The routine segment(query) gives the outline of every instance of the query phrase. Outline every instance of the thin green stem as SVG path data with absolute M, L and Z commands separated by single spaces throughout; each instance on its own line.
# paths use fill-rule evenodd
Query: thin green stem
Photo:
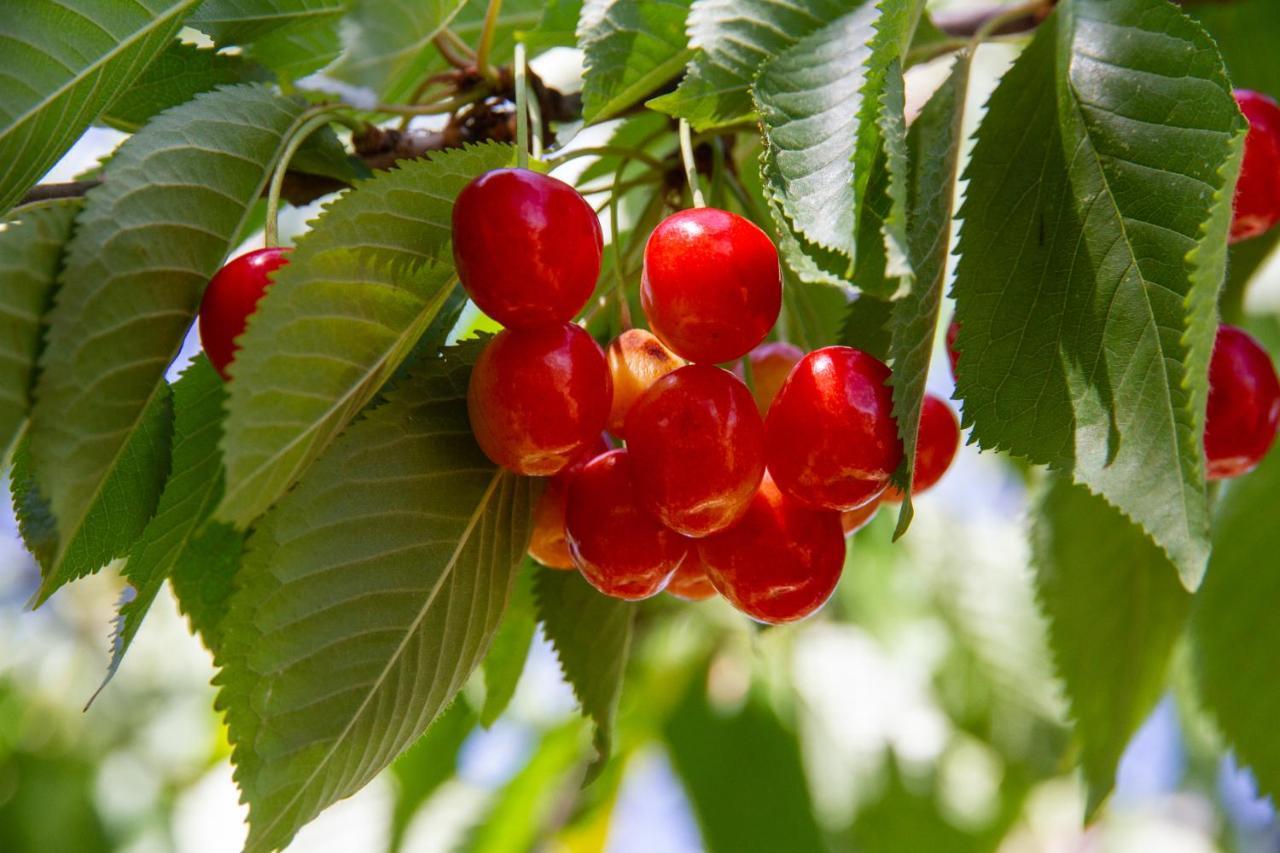
M 681 155 L 694 207 L 706 207 L 705 202 L 699 185 L 693 149 L 690 126 L 686 120 L 681 119 L 679 125 L 679 135 Z
M 524 169 L 528 167 L 529 153 L 529 124 L 528 105 L 526 49 L 524 43 L 518 43 L 515 47 L 515 84 L 517 136 L 517 167 Z
M 502 0 L 489 0 L 481 32 L 476 50 L 476 65 L 479 72 L 485 79 L 495 82 L 497 77 L 496 71 L 489 64 L 489 56 L 502 6 Z
M 610 245 L 613 262 L 618 305 L 620 332 L 632 328 L 632 321 L 626 291 L 626 281 L 624 275 L 622 253 L 619 245 L 621 238 L 619 223 L 619 207 L 627 190 L 619 190 L 618 185 L 629 161 L 623 159 L 615 173 L 615 185 L 610 201 Z
M 378 104 L 369 111 L 373 112 L 404 116 L 432 115 L 450 113 L 461 107 L 487 96 L 489 90 L 487 86 L 479 86 L 466 92 L 423 104 Z
M 445 28 L 433 38 L 433 43 L 443 58 L 451 65 L 459 69 L 467 69 L 475 59 L 475 53 L 455 34 L 450 30 Z
M 586 156 L 618 156 L 628 160 L 636 160 L 644 163 L 654 169 L 660 169 L 663 165 L 660 160 L 644 152 L 623 146 L 607 145 L 580 148 L 556 153 L 547 158 L 549 163 L 559 164 Z
M 299 148 L 313 133 L 335 120 L 334 113 L 340 108 L 335 105 L 327 105 L 322 107 L 313 108 L 311 116 L 301 121 L 287 142 L 276 165 L 269 185 L 266 206 L 266 219 L 264 227 L 264 239 L 266 247 L 273 247 L 279 245 L 278 216 L 280 195 L 289 164 Z

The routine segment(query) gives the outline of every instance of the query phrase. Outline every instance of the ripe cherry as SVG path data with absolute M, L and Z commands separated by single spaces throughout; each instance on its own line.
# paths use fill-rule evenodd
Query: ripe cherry
M 550 568 L 568 570 L 575 568 L 569 548 L 565 531 L 565 517 L 569 484 L 587 462 L 611 448 L 602 436 L 598 444 L 564 470 L 550 478 L 533 511 L 533 530 L 527 554 L 540 563 Z
M 700 601 L 708 599 L 716 595 L 716 590 L 707 575 L 705 566 L 701 560 L 696 547 L 690 547 L 689 552 L 667 584 L 666 592 L 679 598 L 690 601 Z
M 203 348 L 212 364 L 224 380 L 229 379 L 228 370 L 238 348 L 235 341 L 245 330 L 248 318 L 254 311 L 270 283 L 270 273 L 287 262 L 288 249 L 275 247 L 257 250 L 238 257 L 221 268 L 210 281 L 204 293 L 199 313 L 198 325 Z
M 728 527 L 744 513 L 764 473 L 764 427 L 748 389 L 727 371 L 704 363 L 682 367 L 657 381 L 632 407 L 626 422 L 626 435 L 633 462 L 638 501 L 664 524 L 685 536 L 701 537 Z
M 804 351 L 789 342 L 776 341 L 764 343 L 752 350 L 746 357 L 751 372 L 753 397 L 762 416 L 766 415 L 770 406 L 793 368 L 804 356 Z
M 1272 98 L 1256 92 L 1240 89 L 1235 92 L 1236 99 L 1250 126 L 1245 141 L 1243 164 L 1234 197 L 1234 215 L 1231 228 L 1231 242 L 1237 242 L 1258 236 L 1272 228 L 1280 219 L 1280 106 Z
M 492 339 L 473 368 L 468 391 L 468 411 L 475 438 L 490 460 L 519 474 L 544 476 L 558 473 L 579 457 L 598 440 L 607 419 L 611 397 L 611 382 L 602 350 L 585 330 L 570 323 L 529 330 L 507 329 Z
M 917 495 L 924 492 L 936 484 L 948 470 L 957 452 L 960 441 L 960 428 L 958 419 L 949 405 L 941 398 L 928 393 L 924 399 L 917 438 L 916 450 L 912 481 L 912 494 Z M 888 502 L 901 502 L 903 495 L 895 486 L 889 485 L 881 499 Z
M 835 346 L 812 351 L 796 365 L 771 407 L 766 420 L 766 457 L 769 470 L 781 491 L 816 508 L 847 510 L 857 508 L 882 493 L 903 455 L 892 411 L 891 389 L 885 383 L 890 374 L 888 367 L 867 353 L 847 347 Z
M 813 613 L 830 597 L 841 575 L 845 556 L 845 544 L 839 513 L 809 508 L 780 492 L 770 477 L 766 475 L 741 522 L 726 530 L 698 542 L 697 546 L 708 575 L 717 590 L 738 609 L 757 620 L 773 624 L 795 621 Z
M 635 495 L 632 460 L 627 450 L 613 450 L 590 461 L 570 482 L 566 514 L 566 531 L 574 561 L 586 579 L 605 595 L 633 600 L 647 598 L 662 590 L 690 547 L 688 541 L 659 523 L 639 505 Z
M 633 404 L 654 382 L 685 364 L 684 360 L 675 355 L 650 332 L 639 329 L 631 329 L 624 332 L 609 345 L 606 354 L 613 384 L 613 400 L 608 423 L 609 430 L 617 436 L 625 438 L 625 419 Z
M 781 273 L 776 249 L 764 231 L 739 215 L 713 208 L 696 208 L 677 212 L 660 223 L 650 236 L 645 248 L 641 289 L 642 306 L 654 332 L 678 355 L 695 362 L 722 363 L 739 358 L 763 340 L 777 319 L 781 304 Z
M 569 321 L 582 309 L 595 288 L 601 264 L 602 236 L 597 214 L 576 190 L 560 180 L 523 169 L 495 169 L 476 178 L 461 191 L 452 210 L 453 251 L 458 275 L 469 296 L 484 313 L 508 328 L 526 328 Z
M 953 320 L 948 327 L 946 335 L 946 347 L 953 380 L 958 377 L 958 368 L 959 354 L 956 348 L 956 342 L 960 329 L 960 325 L 957 321 Z
M 861 507 L 841 512 L 841 521 L 844 534 L 848 538 L 864 527 L 874 518 L 878 511 L 882 502 L 880 498 L 874 498 Z
M 1275 440 L 1280 420 L 1280 381 L 1270 357 L 1257 341 L 1239 328 L 1223 324 L 1218 332 L 1210 366 L 1210 382 L 1204 443 L 1207 461 L 1207 475 L 1212 480 L 1238 476 L 1249 472 L 1265 457 Z

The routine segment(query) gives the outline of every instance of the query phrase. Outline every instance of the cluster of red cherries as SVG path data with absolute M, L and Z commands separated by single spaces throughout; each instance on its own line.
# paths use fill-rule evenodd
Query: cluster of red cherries
M 547 567 L 575 569 L 604 594 L 635 601 L 666 591 L 693 600 L 719 593 L 740 610 L 763 623 L 782 623 L 806 617 L 828 600 L 845 562 L 845 535 L 866 522 L 881 502 L 902 500 L 889 483 L 903 456 L 885 364 L 860 350 L 835 345 L 806 354 L 788 343 L 762 343 L 779 317 L 783 286 L 776 247 L 761 229 L 735 213 L 712 208 L 686 209 L 667 218 L 650 234 L 644 253 L 640 300 L 651 331 L 628 329 L 604 349 L 573 321 L 591 297 L 599 274 L 602 240 L 596 213 L 572 187 L 553 178 L 522 169 L 501 169 L 481 175 L 462 191 L 453 210 L 453 248 L 459 278 L 476 306 L 505 327 L 486 347 L 471 374 L 467 405 L 475 438 L 491 460 L 519 474 L 552 477 L 536 508 L 530 553 Z M 959 446 L 959 422 L 945 401 L 929 396 L 923 411 L 913 491 L 927 489 L 945 473 Z

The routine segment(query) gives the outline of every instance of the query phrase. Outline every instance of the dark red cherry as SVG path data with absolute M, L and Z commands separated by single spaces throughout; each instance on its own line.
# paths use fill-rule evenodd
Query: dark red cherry
M 1280 382 L 1270 356 L 1254 339 L 1241 329 L 1223 324 L 1218 331 L 1209 372 L 1210 385 L 1204 442 L 1209 479 L 1219 479 L 1239 476 L 1252 470 L 1265 456 L 1274 443 L 1280 421 Z
M 639 505 L 635 495 L 632 461 L 627 450 L 614 450 L 592 459 L 571 481 L 566 512 L 566 532 L 574 561 L 585 578 L 602 593 L 618 598 L 634 600 L 646 598 L 662 590 L 690 547 L 687 540 L 663 526 Z
M 625 438 L 625 419 L 635 401 L 657 380 L 684 365 L 685 361 L 674 354 L 655 336 L 646 330 L 631 329 L 624 332 L 607 347 L 606 356 L 610 369 L 614 392 L 608 427 L 614 435 Z
M 247 322 L 270 283 L 270 273 L 287 262 L 288 248 L 273 247 L 252 251 L 233 260 L 220 269 L 210 281 L 204 293 L 198 317 L 199 332 L 203 348 L 212 364 L 225 381 L 229 378 L 228 369 L 238 349 L 235 341 L 244 332 Z
M 717 594 L 715 588 L 709 579 L 696 547 L 690 547 L 689 552 L 667 584 L 666 592 L 679 598 L 690 601 L 700 601 L 708 599 Z
M 953 320 L 948 327 L 946 335 L 946 347 L 953 380 L 958 377 L 958 368 L 959 354 L 956 348 L 956 342 L 960 329 L 960 325 L 957 321 Z
M 1249 123 L 1249 128 L 1245 142 L 1243 163 L 1234 198 L 1234 215 L 1231 228 L 1231 241 L 1236 242 L 1256 237 L 1269 230 L 1280 220 L 1280 106 L 1271 97 L 1255 92 L 1241 89 L 1235 91 L 1236 100 Z
M 533 530 L 527 554 L 540 563 L 550 568 L 568 570 L 575 568 L 565 532 L 565 517 L 569 484 L 587 462 L 611 449 L 603 436 L 598 444 L 564 470 L 549 479 L 534 508 L 533 515 Z
M 595 288 L 601 264 L 602 236 L 597 214 L 576 190 L 560 180 L 523 169 L 495 169 L 476 178 L 461 191 L 452 210 L 453 252 L 458 275 L 469 296 L 484 313 L 508 328 L 526 328 L 569 321 L 583 308 Z
M 960 425 L 951 407 L 941 398 L 927 393 L 923 402 L 917 440 L 915 462 L 912 480 L 912 495 L 921 494 L 936 484 L 948 470 L 957 452 L 960 441 Z M 901 502 L 903 495 L 895 486 L 890 485 L 880 499 L 887 502 Z
M 712 365 L 696 364 L 683 367 L 659 379 L 633 405 L 626 420 L 626 434 L 635 469 L 634 474 L 639 501 L 663 524 L 686 536 L 701 537 L 727 527 L 743 515 L 764 473 L 764 428 L 750 393 L 743 383 L 726 371 Z
M 777 251 L 767 235 L 750 221 L 730 212 L 712 208 L 693 208 L 675 213 L 660 223 L 650 236 L 645 248 L 641 289 L 642 306 L 652 329 L 676 354 L 694 362 L 721 363 L 738 359 L 763 340 L 778 317 L 781 304 L 781 277 Z
M 835 346 L 812 351 L 796 365 L 773 404 L 766 419 L 766 460 L 770 472 L 781 491 L 816 508 L 852 510 L 881 494 L 902 458 L 902 449 L 892 411 L 891 389 L 886 383 L 890 369 L 876 358 L 854 348 Z
M 528 330 L 506 329 L 490 341 L 472 371 L 468 392 L 468 410 L 475 439 L 491 460 L 519 474 L 545 476 L 560 472 L 598 441 L 608 415 L 611 398 L 611 383 L 603 352 L 589 334 L 574 324 L 561 324 Z
M 761 415 L 766 415 L 770 406 L 795 365 L 804 357 L 804 351 L 793 344 L 782 341 L 765 342 L 758 346 L 747 355 L 745 360 L 750 366 L 752 393 Z
M 781 493 L 769 476 L 765 477 L 741 522 L 726 530 L 696 543 L 708 575 L 717 590 L 738 609 L 760 622 L 775 624 L 800 620 L 817 610 L 830 597 L 841 575 L 845 556 L 845 543 L 839 513 L 809 508 Z

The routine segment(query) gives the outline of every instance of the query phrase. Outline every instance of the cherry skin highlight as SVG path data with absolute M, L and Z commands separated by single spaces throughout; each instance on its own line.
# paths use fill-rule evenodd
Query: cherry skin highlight
M 1280 420 L 1280 380 L 1269 355 L 1253 338 L 1241 329 L 1223 324 L 1218 331 L 1209 372 L 1210 385 L 1204 442 L 1209 480 L 1240 476 L 1255 468 L 1274 444 Z
M 752 393 L 762 417 L 766 415 L 768 410 L 793 368 L 805 356 L 803 350 L 791 343 L 778 341 L 764 343 L 752 350 L 745 358 L 751 370 Z
M 713 585 L 733 606 L 754 619 L 771 624 L 795 621 L 814 613 L 830 597 L 842 573 L 845 555 L 845 543 L 839 513 L 809 508 L 782 493 L 766 475 L 741 522 L 726 530 L 698 542 L 697 547 Z
M 276 247 L 253 251 L 234 259 L 221 268 L 210 281 L 203 296 L 198 319 L 199 332 L 203 348 L 213 366 L 224 380 L 230 379 L 228 369 L 239 347 L 234 342 L 245 330 L 247 321 L 270 284 L 270 273 L 287 262 L 288 249 Z
M 749 390 L 729 372 L 710 365 L 695 364 L 678 369 L 657 381 L 632 407 L 626 422 L 626 435 L 634 466 L 634 476 L 639 502 L 666 526 L 686 536 L 701 537 L 730 526 L 744 513 L 764 473 L 764 428 Z
M 1256 92 L 1241 89 L 1235 91 L 1236 100 L 1249 123 L 1249 130 L 1246 137 L 1242 167 L 1234 198 L 1234 213 L 1230 236 L 1233 243 L 1259 236 L 1272 228 L 1280 219 L 1280 105 L 1270 97 Z
M 702 562 L 696 547 L 690 547 L 689 552 L 667 584 L 666 593 L 688 601 L 704 601 L 716 595 L 716 590 L 707 575 L 705 566 Z
M 762 341 L 777 319 L 781 304 L 781 273 L 776 249 L 764 231 L 739 215 L 713 208 L 696 208 L 677 212 L 661 222 L 649 237 L 644 254 L 641 294 L 642 307 L 652 329 L 676 354 L 693 362 L 720 363 L 736 360 Z
M 602 234 L 597 216 L 582 196 L 563 181 L 523 169 L 497 169 L 478 176 L 461 191 L 452 210 L 453 251 L 458 275 L 469 296 L 484 313 L 507 328 L 527 328 L 570 321 L 583 308 L 595 288 L 601 264 Z
M 632 461 L 627 450 L 614 450 L 592 459 L 570 482 L 566 514 L 566 532 L 574 562 L 588 582 L 605 595 L 630 600 L 647 598 L 661 591 L 690 548 L 688 541 L 659 523 L 640 506 L 635 497 Z
M 468 389 L 468 411 L 475 438 L 490 460 L 520 475 L 550 476 L 560 472 L 598 441 L 605 424 L 611 400 L 611 383 L 603 352 L 587 332 L 573 324 L 561 324 L 530 330 L 507 329 L 492 339 L 473 368 Z
M 615 435 L 625 439 L 625 419 L 633 404 L 654 382 L 685 364 L 684 360 L 675 355 L 652 333 L 639 329 L 631 329 L 624 332 L 609 345 L 606 354 L 614 389 L 613 400 L 607 428 Z
M 927 394 L 924 399 L 918 433 L 912 483 L 912 495 L 921 494 L 936 484 L 948 470 L 958 450 L 960 441 L 960 425 L 955 413 L 945 401 L 935 395 Z M 880 499 L 887 502 L 902 502 L 903 494 L 891 484 Z
M 891 389 L 885 383 L 891 372 L 882 362 L 859 350 L 835 345 L 811 352 L 796 365 L 771 407 L 766 420 L 766 457 L 768 469 L 782 492 L 813 507 L 844 511 L 862 506 L 883 492 L 903 456 L 892 409 Z
M 587 462 L 611 449 L 602 436 L 598 444 L 564 470 L 550 478 L 536 504 L 532 515 L 533 529 L 528 552 L 529 556 L 548 568 L 570 570 L 575 568 L 565 532 L 565 518 L 569 484 Z

